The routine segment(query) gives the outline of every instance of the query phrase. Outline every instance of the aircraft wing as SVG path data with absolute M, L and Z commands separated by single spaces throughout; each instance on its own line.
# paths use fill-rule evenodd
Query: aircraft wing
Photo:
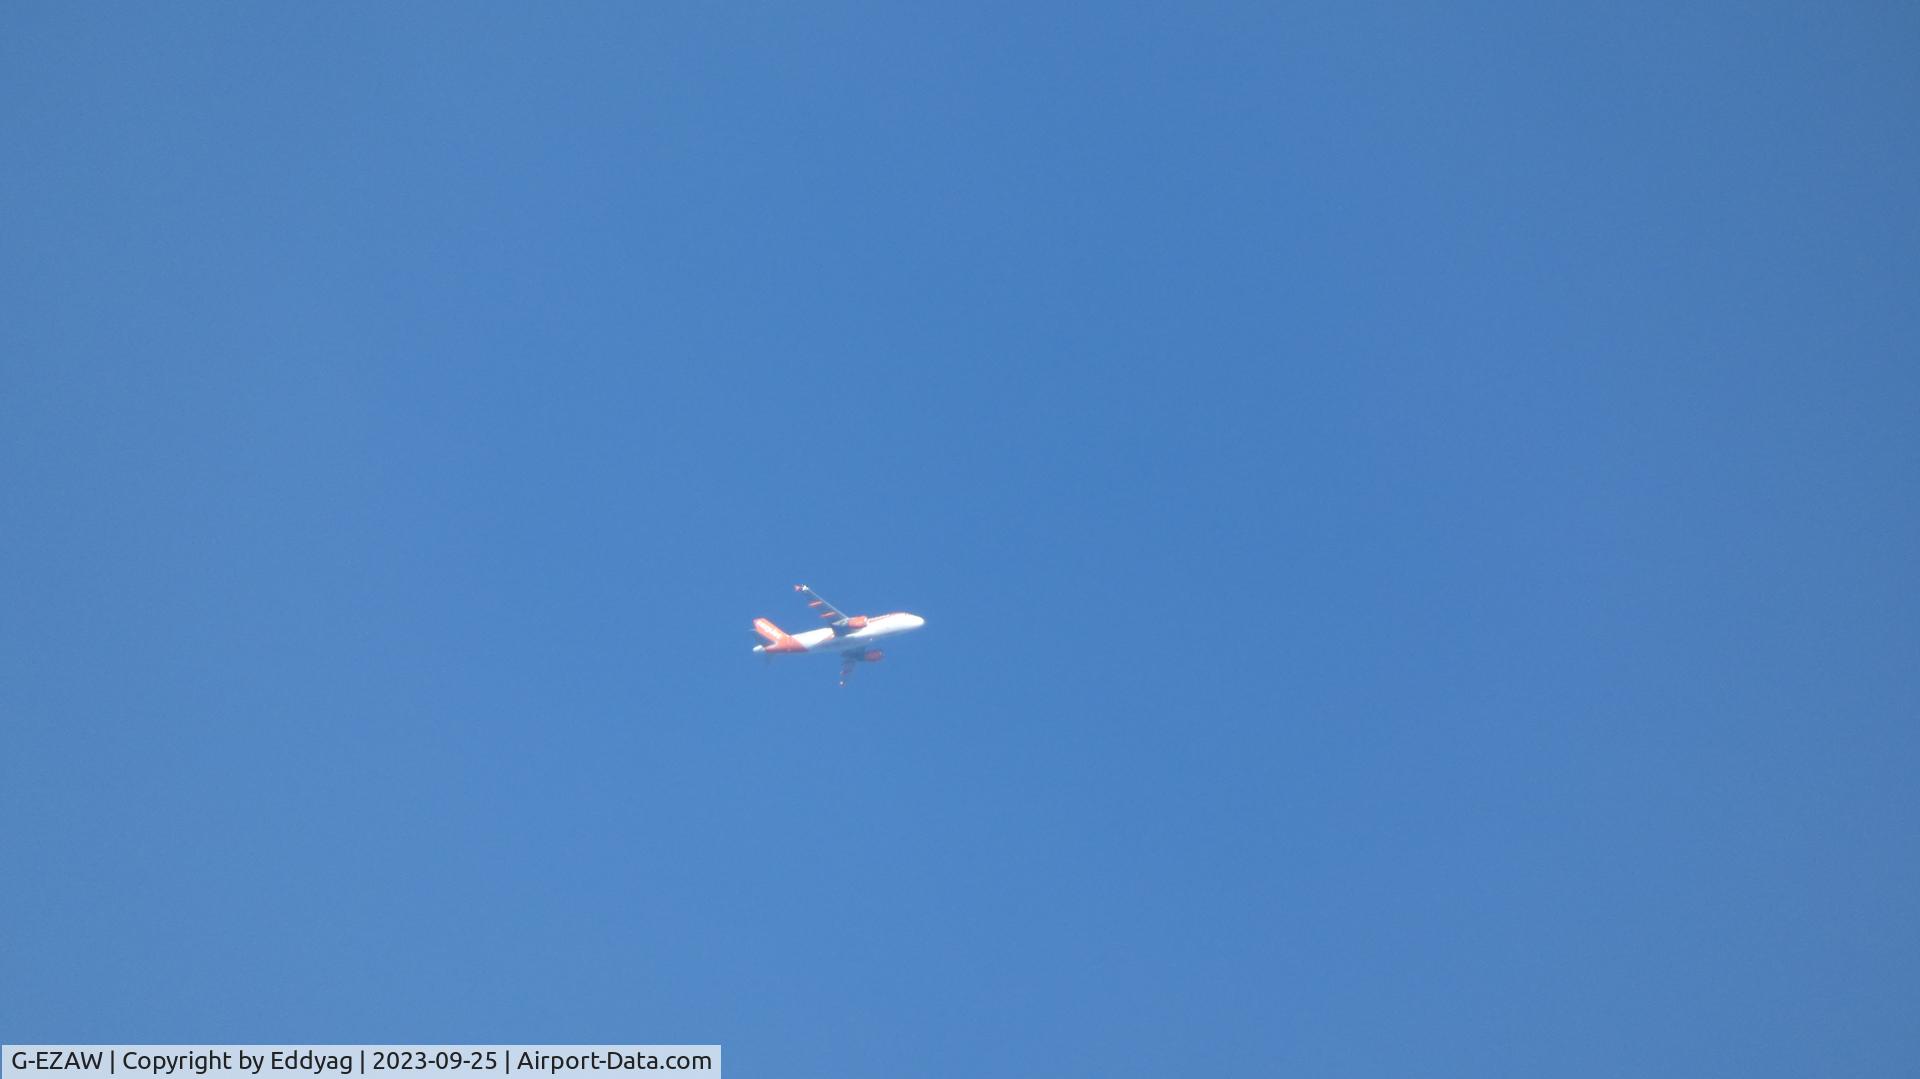
M 807 585 L 795 585 L 795 591 L 801 594 L 808 602 L 808 606 L 816 611 L 821 619 L 829 625 L 840 626 L 850 621 L 849 617 L 811 590 Z

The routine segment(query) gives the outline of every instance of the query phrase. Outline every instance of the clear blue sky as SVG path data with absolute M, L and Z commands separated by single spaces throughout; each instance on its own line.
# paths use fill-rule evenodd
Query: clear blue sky
M 1896 1076 L 1920 1071 L 1920 509 L 1920 15 L 1904 4 L 1020 5 L 7 5 L 0 13 L 0 1037 L 16 1041 L 720 1041 L 732 1076 L 1217 1075 Z M 750 619 L 801 623 L 797 580 L 853 611 L 916 610 L 930 625 L 839 691 L 830 660 L 756 661 Z

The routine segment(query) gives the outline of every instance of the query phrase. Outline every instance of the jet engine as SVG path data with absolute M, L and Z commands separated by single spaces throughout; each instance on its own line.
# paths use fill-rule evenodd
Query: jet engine
M 884 651 L 877 649 L 864 652 L 861 657 L 865 662 L 877 662 L 884 658 Z
M 851 630 L 857 630 L 865 628 L 868 623 L 868 616 L 855 616 L 848 618 L 844 624 L 844 628 Z

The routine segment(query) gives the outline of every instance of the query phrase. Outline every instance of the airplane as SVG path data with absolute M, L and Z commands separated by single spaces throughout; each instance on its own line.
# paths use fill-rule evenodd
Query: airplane
M 926 624 L 924 618 L 907 612 L 895 612 L 871 616 L 847 616 L 803 584 L 794 587 L 829 625 L 789 635 L 765 617 L 754 619 L 753 628 L 767 643 L 754 646 L 754 653 L 767 655 L 818 653 L 838 654 L 842 660 L 839 684 L 843 687 L 859 662 L 879 662 L 885 654 L 880 649 L 867 647 L 873 642 L 920 628 Z

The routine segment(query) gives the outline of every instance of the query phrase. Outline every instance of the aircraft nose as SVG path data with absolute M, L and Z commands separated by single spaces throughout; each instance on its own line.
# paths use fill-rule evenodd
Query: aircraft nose
M 912 615 L 912 625 L 915 629 L 923 627 L 927 622 L 923 617 L 916 615 Z

